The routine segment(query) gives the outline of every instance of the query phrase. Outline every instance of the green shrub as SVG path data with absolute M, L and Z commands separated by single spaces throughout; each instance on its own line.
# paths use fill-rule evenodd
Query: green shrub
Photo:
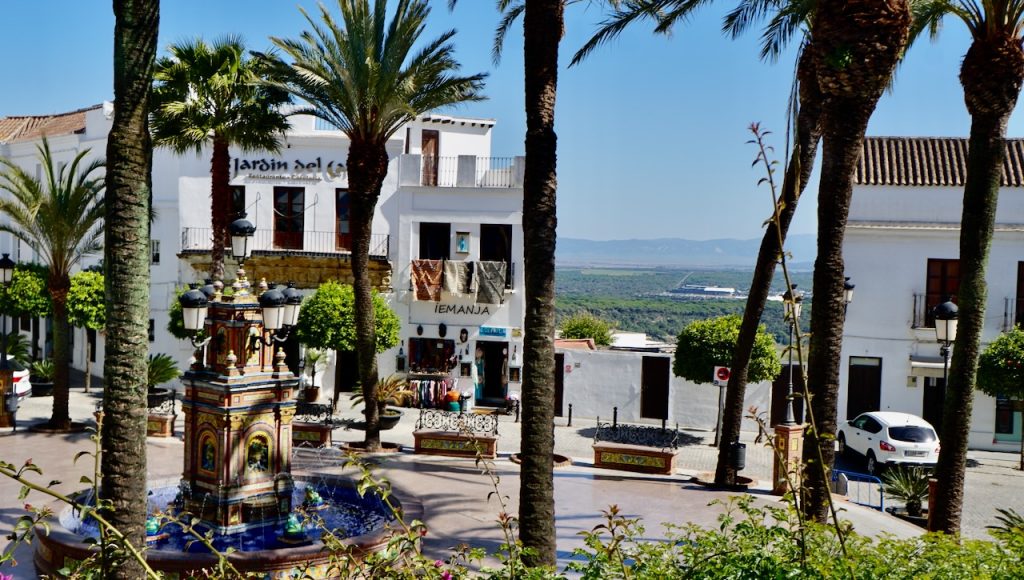
M 561 337 L 568 339 L 593 339 L 596 344 L 602 346 L 610 346 L 612 337 L 610 323 L 588 312 L 581 312 L 564 319 L 560 325 Z

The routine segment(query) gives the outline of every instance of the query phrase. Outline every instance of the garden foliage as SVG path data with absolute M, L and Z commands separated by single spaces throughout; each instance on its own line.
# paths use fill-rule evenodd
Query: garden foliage
M 696 321 L 686 326 L 678 337 L 673 369 L 675 375 L 700 384 L 713 382 L 714 366 L 730 366 L 742 318 L 736 314 L 717 318 Z M 756 336 L 749 368 L 748 380 L 752 383 L 775 379 L 781 371 L 781 365 L 776 350 L 774 340 L 762 324 Z

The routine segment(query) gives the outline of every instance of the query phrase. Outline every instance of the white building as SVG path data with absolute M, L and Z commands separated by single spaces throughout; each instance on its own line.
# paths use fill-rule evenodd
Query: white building
M 387 144 L 391 160 L 374 221 L 370 276 L 389 299 L 402 321 L 401 347 L 380 357 L 382 374 L 393 370 L 401 357 L 423 374 L 443 370 L 457 376 L 466 362 L 468 381 L 481 376 L 470 371 L 478 348 L 486 360 L 484 399 L 501 399 L 516 391 L 524 309 L 522 294 L 522 157 L 491 158 L 492 120 L 426 114 L 410 123 Z M 346 162 L 348 141 L 342 133 L 310 116 L 295 116 L 279 153 L 242 154 L 232 150 L 233 211 L 245 211 L 257 227 L 253 258 L 245 264 L 251 281 L 295 282 L 299 288 L 310 289 L 329 278 L 351 283 Z M 158 216 L 152 228 L 151 351 L 172 354 L 183 367 L 193 351 L 187 342 L 174 339 L 165 329 L 177 288 L 205 277 L 211 244 L 209 152 L 180 156 L 158 148 L 153 163 L 153 202 Z M 46 134 L 58 162 L 65 163 L 83 149 L 91 149 L 90 158 L 103 157 L 111 124 L 111 103 L 62 114 L 0 119 L 0 155 L 39 174 L 36 146 Z M 441 292 L 434 300 L 417 300 L 410 281 L 413 262 L 422 259 L 502 264 L 507 274 L 482 303 L 480 295 L 456 297 Z M 20 262 L 31 262 L 36 256 L 7 234 L 0 237 L 0 249 Z M 83 369 L 87 355 L 84 330 L 74 331 L 73 366 Z M 342 361 L 339 380 L 344 387 L 355 381 L 354 361 Z M 448 352 L 458 355 L 444 359 L 445 370 L 427 363 Z M 298 361 L 298 345 L 289 340 L 290 364 Z M 101 336 L 92 358 L 101 362 L 104 344 Z M 228 258 L 228 284 L 235 266 Z M 82 265 L 99 262 L 99 254 Z M 45 332 L 35 333 L 41 345 Z M 326 370 L 328 377 L 334 372 L 333 363 Z
M 846 273 L 856 284 L 857 300 L 849 306 L 844 329 L 838 420 L 843 421 L 869 410 L 891 410 L 918 414 L 939 428 L 944 398 L 943 364 L 930 311 L 948 295 L 955 296 L 959 283 L 958 255 L 967 140 L 955 138 L 881 138 L 867 138 L 857 175 L 844 246 Z M 1008 147 L 987 274 L 988 292 L 983 348 L 1001 332 L 1022 321 L 1024 310 L 1016 308 L 1024 296 L 1024 141 L 1011 140 Z M 1021 415 L 1008 404 L 978 392 L 975 398 L 969 445 L 974 449 L 1019 450 Z

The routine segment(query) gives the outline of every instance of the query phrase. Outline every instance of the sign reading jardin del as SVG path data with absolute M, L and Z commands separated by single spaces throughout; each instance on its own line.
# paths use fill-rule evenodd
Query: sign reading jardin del
M 318 181 L 335 179 L 346 173 L 346 167 L 343 161 L 331 161 L 324 163 L 320 156 L 313 159 L 301 159 L 287 160 L 270 158 L 248 159 L 233 159 L 233 178 L 245 173 L 249 179 L 300 181 Z

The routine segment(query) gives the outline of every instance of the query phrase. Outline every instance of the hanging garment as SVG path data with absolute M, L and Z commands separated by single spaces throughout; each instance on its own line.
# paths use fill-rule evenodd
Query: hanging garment
M 474 274 L 474 262 L 466 261 L 458 261 L 446 260 L 444 263 L 444 273 L 442 287 L 442 297 L 460 298 L 465 297 L 475 297 L 477 290 L 477 278 Z
M 477 303 L 498 304 L 502 303 L 505 289 L 507 263 L 501 261 L 479 261 L 474 273 L 478 279 Z
M 415 291 L 415 299 L 422 301 L 439 301 L 443 274 L 443 260 L 413 260 L 411 264 L 411 276 L 413 287 Z

